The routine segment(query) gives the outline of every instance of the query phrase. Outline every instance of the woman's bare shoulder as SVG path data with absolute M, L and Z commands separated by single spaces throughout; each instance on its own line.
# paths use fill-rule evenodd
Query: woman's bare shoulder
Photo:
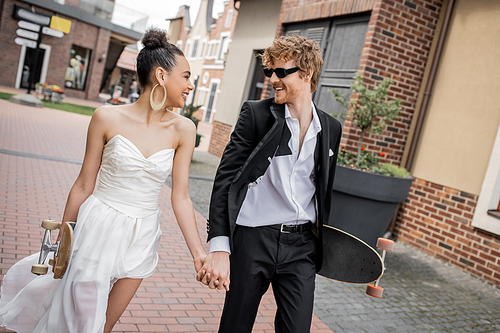
M 186 117 L 176 113 L 172 113 L 173 119 L 172 118 L 175 127 L 177 131 L 185 132 L 187 131 L 191 132 L 195 132 L 196 131 L 196 127 L 193 121 L 190 119 Z
M 103 105 L 99 107 L 94 111 L 92 118 L 99 122 L 109 122 L 113 123 L 118 121 L 123 117 L 126 112 L 126 111 L 123 106 Z

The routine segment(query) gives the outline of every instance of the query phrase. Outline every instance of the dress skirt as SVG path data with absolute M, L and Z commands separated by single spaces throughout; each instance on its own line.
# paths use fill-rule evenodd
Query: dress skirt
M 0 303 L 0 325 L 19 332 L 74 333 L 98 333 L 103 331 L 106 317 L 108 296 L 113 284 L 117 279 L 128 278 L 142 279 L 152 275 L 158 262 L 157 248 L 161 234 L 159 223 L 160 210 L 141 218 L 131 216 L 117 210 L 102 201 L 92 194 L 80 207 L 76 226 L 73 252 L 69 268 L 62 279 L 54 279 L 50 267 L 47 275 L 36 276 L 30 272 L 31 266 L 38 262 L 39 252 L 27 257 L 18 262 L 8 271 L 3 280 Z

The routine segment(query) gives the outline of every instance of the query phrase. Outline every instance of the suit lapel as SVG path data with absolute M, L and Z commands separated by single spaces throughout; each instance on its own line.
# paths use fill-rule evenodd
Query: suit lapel
M 326 189 L 328 182 L 329 156 L 329 150 L 330 134 L 328 124 L 325 118 L 324 114 L 321 110 L 317 109 L 317 114 L 321 124 L 321 130 L 318 134 L 316 147 L 314 156 L 315 160 L 316 170 L 318 172 L 317 176 L 318 176 L 316 185 L 323 191 Z

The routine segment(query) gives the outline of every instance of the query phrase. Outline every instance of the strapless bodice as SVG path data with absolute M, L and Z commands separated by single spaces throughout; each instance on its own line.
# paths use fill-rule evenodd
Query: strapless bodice
M 175 149 L 164 149 L 146 158 L 136 146 L 128 139 L 118 134 L 108 141 L 104 147 L 98 185 L 94 195 L 102 201 L 117 210 L 131 217 L 142 218 L 155 213 L 158 209 L 158 200 L 161 189 L 172 169 Z

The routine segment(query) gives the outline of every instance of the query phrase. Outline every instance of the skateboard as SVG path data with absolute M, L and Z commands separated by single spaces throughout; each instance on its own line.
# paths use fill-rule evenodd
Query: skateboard
M 49 259 L 49 265 L 53 266 L 54 274 L 54 279 L 61 279 L 64 275 L 69 265 L 73 248 L 74 232 L 75 222 L 67 222 L 63 223 L 48 219 L 42 221 L 41 226 L 45 231 L 42 243 L 38 264 L 32 265 L 31 273 L 38 275 L 45 275 L 48 271 L 48 267 L 45 263 L 47 257 L 50 252 L 54 252 L 54 258 Z M 61 241 L 54 244 L 50 241 L 51 231 L 59 228 L 62 233 Z
M 378 284 L 385 270 L 384 262 L 386 251 L 392 251 L 394 245 L 393 241 L 379 237 L 376 247 L 382 250 L 382 257 L 377 251 L 360 239 L 346 232 L 331 226 L 323 225 L 323 265 L 318 274 L 337 281 L 359 284 L 368 284 L 366 293 L 370 296 L 374 297 L 381 298 L 384 290 Z

